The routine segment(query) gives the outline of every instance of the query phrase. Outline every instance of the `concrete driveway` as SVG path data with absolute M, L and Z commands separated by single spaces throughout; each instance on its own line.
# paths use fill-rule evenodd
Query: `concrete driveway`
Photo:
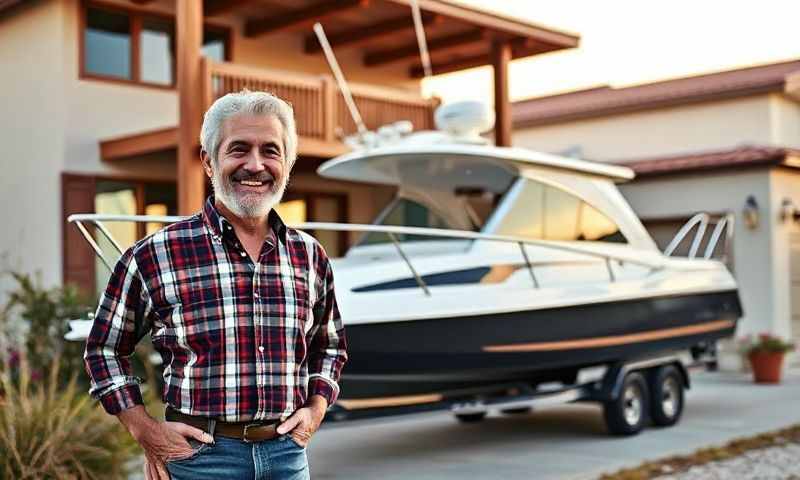
M 717 373 L 701 372 L 693 375 L 693 388 L 687 392 L 687 402 L 682 421 L 676 426 L 664 429 L 648 429 L 636 437 L 616 438 L 606 435 L 600 407 L 593 405 L 571 405 L 515 416 L 495 415 L 478 424 L 460 424 L 449 414 L 439 413 L 330 425 L 317 433 L 308 452 L 314 479 L 494 479 L 592 479 L 601 474 L 673 454 L 688 453 L 702 447 L 724 443 L 733 438 L 752 435 L 800 422 L 800 371 L 791 371 L 780 386 L 756 386 L 751 383 L 749 376 L 730 372 Z

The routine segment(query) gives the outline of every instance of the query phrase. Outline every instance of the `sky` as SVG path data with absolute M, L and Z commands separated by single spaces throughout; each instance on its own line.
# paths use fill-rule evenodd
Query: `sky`
M 512 61 L 510 68 L 510 98 L 515 100 L 605 85 L 618 87 L 800 58 L 800 0 L 606 0 L 450 0 L 580 35 L 579 48 Z M 426 80 L 423 85 L 424 93 L 436 95 L 447 101 L 478 99 L 492 103 L 492 67 L 482 67 L 452 74 L 437 76 Z

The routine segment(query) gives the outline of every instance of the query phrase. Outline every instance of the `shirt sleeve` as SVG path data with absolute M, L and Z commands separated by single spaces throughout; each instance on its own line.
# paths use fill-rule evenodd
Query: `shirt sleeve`
M 343 367 L 347 360 L 345 332 L 337 305 L 334 288 L 333 272 L 329 261 L 322 247 L 318 245 L 314 268 L 321 272 L 319 290 L 320 294 L 313 308 L 315 327 L 309 350 L 309 379 L 308 396 L 319 394 L 326 398 L 328 405 L 332 405 L 336 400 L 339 394 L 338 382 Z
M 144 404 L 139 386 L 142 380 L 133 376 L 130 360 L 136 345 L 151 327 L 152 304 L 137 267 L 132 248 L 125 252 L 116 265 L 95 314 L 94 322 L 87 340 L 84 358 L 86 370 L 90 378 L 90 395 L 99 400 L 108 413 L 115 414 L 134 406 Z

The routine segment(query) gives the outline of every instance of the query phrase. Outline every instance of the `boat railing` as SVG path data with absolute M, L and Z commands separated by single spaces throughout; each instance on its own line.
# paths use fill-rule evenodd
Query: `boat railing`
M 431 295 L 430 289 L 403 248 L 398 236 L 405 235 L 494 242 L 515 244 L 519 247 L 522 258 L 531 278 L 534 288 L 539 288 L 540 284 L 537 278 L 534 265 L 525 246 L 534 246 L 564 252 L 576 253 L 600 259 L 604 262 L 610 281 L 615 282 L 616 276 L 612 267 L 612 262 L 626 263 L 640 266 L 649 270 L 649 275 L 664 268 L 662 263 L 642 260 L 632 255 L 598 252 L 589 248 L 549 241 L 512 236 L 485 234 L 468 231 L 414 227 L 358 224 L 307 222 L 298 224 L 292 224 L 291 227 L 306 230 L 373 233 L 381 233 L 387 235 L 418 285 L 426 295 Z M 98 257 L 109 270 L 113 272 L 113 263 L 105 254 L 85 223 L 93 225 L 111 244 L 120 256 L 123 252 L 122 246 L 116 241 L 104 222 L 124 222 L 169 224 L 182 220 L 187 217 L 173 216 L 90 214 L 73 214 L 68 217 L 69 223 L 74 223 Z
M 668 245 L 664 251 L 665 256 L 671 256 L 693 228 L 697 225 L 697 230 L 690 246 L 688 254 L 688 258 L 692 259 L 696 258 L 699 249 L 705 236 L 706 230 L 710 220 L 710 215 L 706 213 L 698 213 L 689 219 L 679 230 Z M 734 222 L 735 218 L 734 214 L 729 212 L 723 216 L 717 221 L 709 239 L 703 254 L 703 259 L 710 259 L 713 255 L 721 236 L 725 235 L 724 240 L 722 257 L 723 261 L 727 259 L 734 232 Z

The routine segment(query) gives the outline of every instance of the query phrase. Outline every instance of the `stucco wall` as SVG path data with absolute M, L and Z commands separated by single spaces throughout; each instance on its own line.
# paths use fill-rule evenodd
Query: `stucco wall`
M 631 204 L 639 217 L 645 219 L 653 219 L 675 217 L 688 217 L 700 211 L 718 213 L 731 211 L 736 215 L 733 245 L 733 258 L 744 314 L 736 335 L 781 330 L 786 318 L 785 297 L 788 293 L 787 282 L 773 272 L 775 265 L 784 254 L 780 242 L 776 242 L 773 232 L 779 232 L 775 225 L 776 212 L 773 174 L 767 169 L 709 175 L 694 175 L 635 181 L 621 186 L 622 193 Z M 741 212 L 748 195 L 753 195 L 758 203 L 760 212 L 760 223 L 755 230 L 748 229 L 744 224 Z M 727 343 L 721 347 L 727 355 L 727 361 L 734 363 L 737 359 L 733 344 Z
M 0 18 L 0 84 L 4 93 L 0 118 L 0 161 L 3 173 L 0 177 L 0 221 L 0 255 L 7 256 L 0 266 L 27 272 L 41 272 L 44 284 L 49 286 L 59 281 L 61 272 L 61 199 L 60 176 L 63 166 L 65 105 L 63 84 L 61 3 L 38 1 L 15 8 Z M 0 297 L 7 291 L 10 284 L 7 274 L 0 277 Z
M 782 94 L 773 94 L 771 98 L 773 142 L 778 145 L 789 147 L 800 148 L 800 103 L 787 97 Z
M 768 94 L 730 100 L 689 105 L 568 122 L 552 125 L 518 129 L 513 132 L 513 145 L 549 152 L 563 152 L 578 147 L 582 158 L 604 161 L 615 161 L 727 148 L 744 143 L 759 144 L 771 144 L 775 139 L 771 130 L 773 103 Z

